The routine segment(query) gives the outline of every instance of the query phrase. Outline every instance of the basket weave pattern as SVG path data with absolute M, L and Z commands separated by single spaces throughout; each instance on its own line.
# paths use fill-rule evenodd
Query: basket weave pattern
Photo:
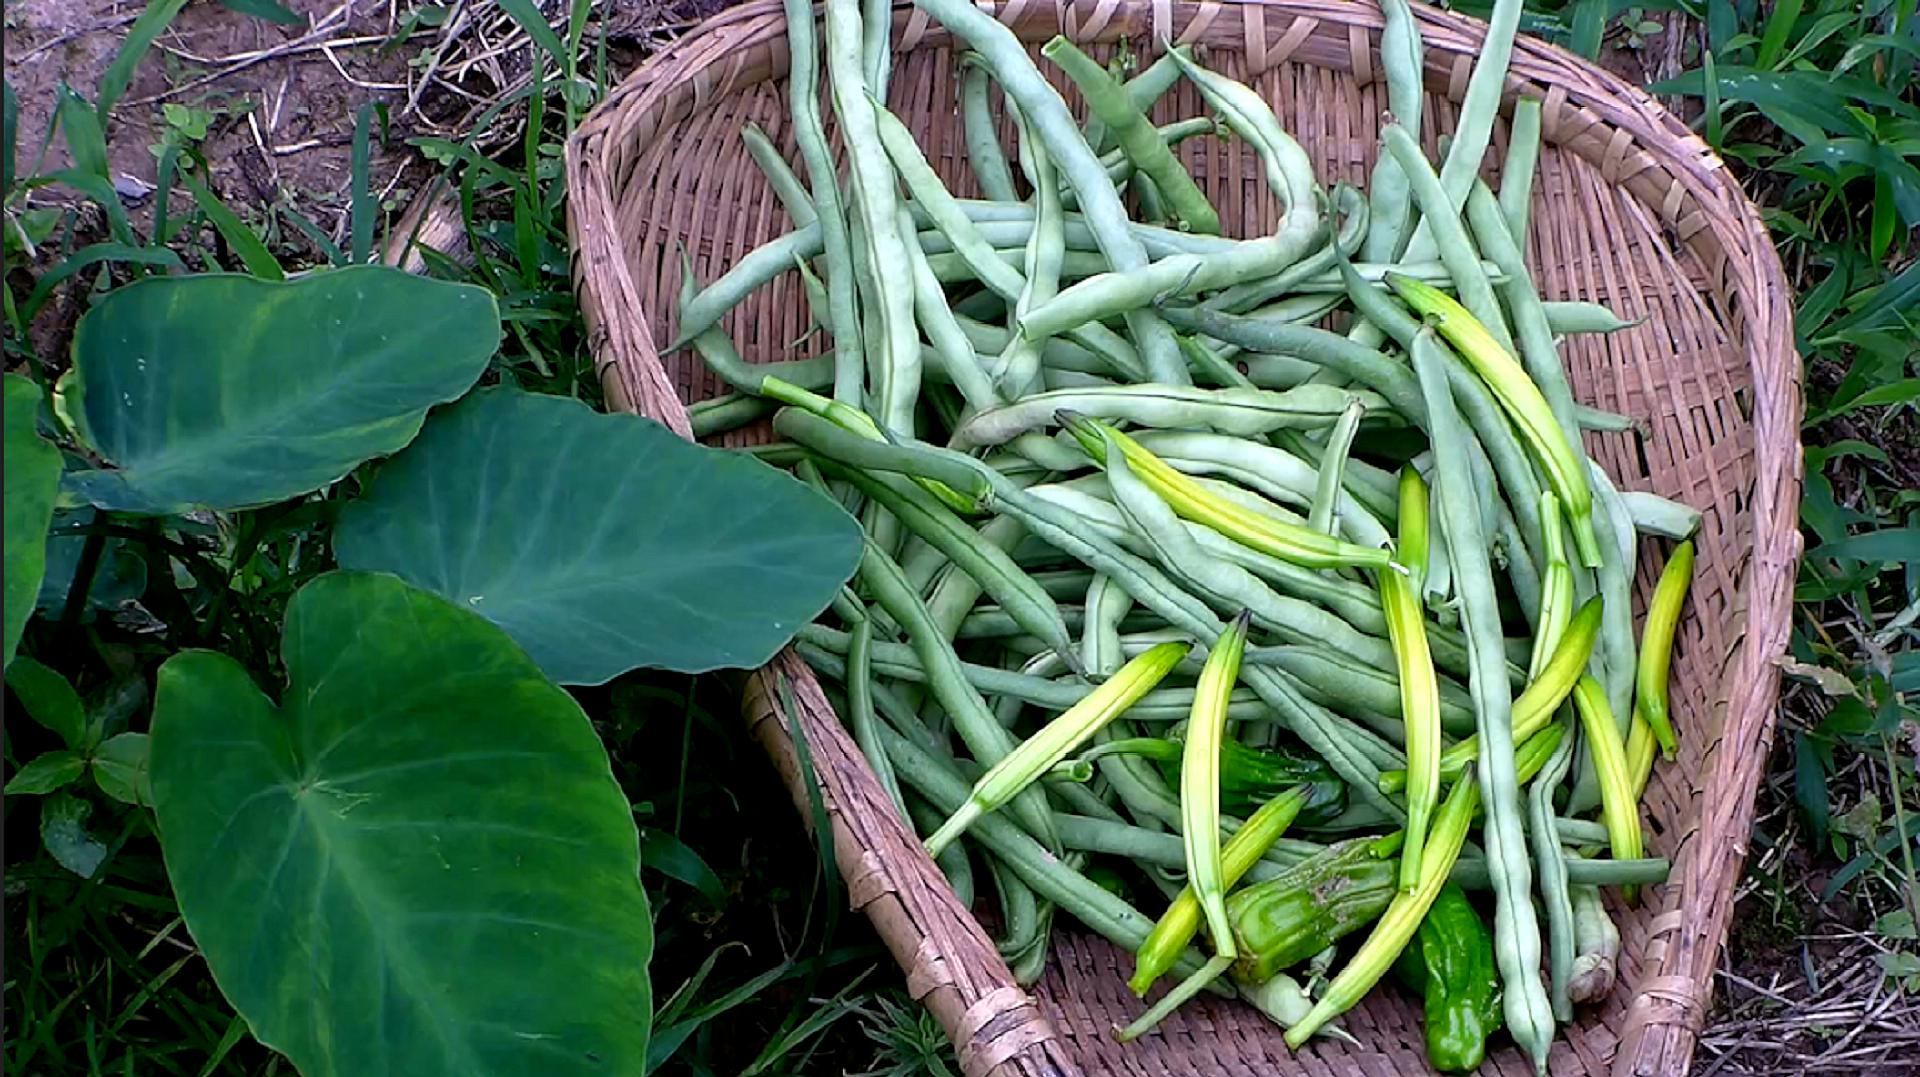
M 1673 705 L 1682 754 L 1657 766 L 1645 800 L 1650 849 L 1673 859 L 1673 876 L 1630 909 L 1614 905 L 1624 947 L 1616 993 L 1563 1032 L 1550 1059 L 1553 1073 L 1682 1074 L 1707 1009 L 1751 821 L 1753 792 L 1768 751 L 1798 552 L 1800 366 L 1791 342 L 1791 295 L 1759 219 L 1718 158 L 1643 92 L 1561 51 L 1524 37 L 1516 45 L 1506 93 L 1542 99 L 1544 138 L 1527 253 L 1545 298 L 1595 300 L 1645 324 L 1607 337 L 1574 338 L 1561 350 L 1581 401 L 1634 417 L 1645 435 L 1588 433 L 1587 448 L 1624 489 L 1654 490 L 1704 511 L 1695 584 L 1674 657 Z M 749 679 L 745 715 L 806 816 L 795 729 L 803 732 L 853 903 L 867 914 L 907 975 L 908 988 L 947 1028 L 969 1077 L 1427 1073 L 1417 1011 L 1383 991 L 1342 1019 L 1361 1047 L 1324 1040 L 1294 1055 L 1273 1025 L 1239 1004 L 1203 999 L 1182 1009 L 1153 1036 L 1121 1049 L 1107 1032 L 1139 1011 L 1123 981 L 1130 957 L 1061 923 L 1046 975 L 1031 995 L 1014 984 L 1002 959 L 895 814 L 807 668 L 788 652 Z M 685 404 L 718 391 L 697 359 L 658 350 L 673 334 L 681 248 L 709 281 L 753 247 L 791 227 L 737 137 L 744 122 L 757 121 L 794 160 L 785 93 L 785 22 L 778 0 L 754 0 L 713 18 L 629 77 L 578 132 L 567 154 L 575 273 L 610 405 L 646 414 L 688 436 Z M 1378 8 L 1352 0 L 1181 3 L 1130 1 L 1015 3 L 992 10 L 1033 47 L 1062 32 L 1101 56 L 1118 40 L 1195 43 L 1206 63 L 1259 89 L 1314 159 L 1320 180 L 1365 186 L 1386 94 L 1377 58 Z M 957 194 L 973 194 L 955 108 L 954 52 L 946 32 L 908 4 L 896 3 L 891 103 Z M 1234 236 L 1269 232 L 1279 211 L 1244 144 L 1191 142 L 1180 151 Z M 1417 4 L 1426 50 L 1426 145 L 1450 127 L 1485 29 L 1479 22 Z M 797 280 L 790 274 L 734 310 L 725 324 L 749 361 L 790 357 L 808 322 Z M 1204 111 L 1191 86 L 1182 85 L 1156 108 L 1156 122 Z M 1661 561 L 1644 552 L 1635 585 L 1640 614 Z M 1525 1074 L 1532 1069 L 1510 1048 L 1490 1057 L 1486 1072 Z M 1489 161 L 1503 155 L 1504 119 Z

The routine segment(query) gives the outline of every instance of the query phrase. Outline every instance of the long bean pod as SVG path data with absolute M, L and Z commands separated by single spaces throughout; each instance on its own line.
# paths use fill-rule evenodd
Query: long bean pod
M 1534 1059 L 1537 1068 L 1543 1068 L 1553 1032 L 1552 1011 L 1540 980 L 1540 936 L 1531 895 L 1532 883 L 1514 765 L 1511 693 L 1504 673 L 1498 614 L 1487 549 L 1458 452 L 1465 430 L 1451 399 L 1438 341 L 1428 329 L 1414 340 L 1413 361 L 1427 405 L 1449 547 L 1475 671 L 1470 681 L 1478 722 L 1480 776 L 1486 784 L 1488 862 L 1496 889 L 1496 954 L 1503 986 L 1503 1009 L 1512 1034 Z
M 1059 93 L 1043 78 L 1014 32 L 965 0 L 915 0 L 915 4 L 960 38 L 968 42 L 993 71 L 1007 97 L 1015 103 L 1074 190 L 1082 213 L 1107 258 L 1119 272 L 1147 266 L 1147 253 L 1128 227 L 1125 211 L 1102 165 L 1086 143 Z M 1171 331 L 1152 310 L 1137 308 L 1127 312 L 1127 321 L 1153 379 L 1163 384 L 1178 385 L 1189 381 Z

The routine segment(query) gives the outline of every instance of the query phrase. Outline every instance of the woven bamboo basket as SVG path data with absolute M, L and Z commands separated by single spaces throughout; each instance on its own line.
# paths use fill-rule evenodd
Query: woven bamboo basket
M 1588 434 L 1588 449 L 1624 488 L 1654 490 L 1704 511 L 1696 580 L 1674 659 L 1674 716 L 1682 736 L 1679 760 L 1657 766 L 1646 799 L 1650 847 L 1673 861 L 1671 880 L 1616 913 L 1624 950 L 1618 990 L 1563 1031 L 1550 1060 L 1553 1074 L 1684 1074 L 1707 1008 L 1751 824 L 1753 792 L 1768 752 L 1798 551 L 1800 378 L 1782 270 L 1753 208 L 1710 150 L 1644 92 L 1558 49 L 1522 38 L 1514 53 L 1505 106 L 1522 94 L 1544 101 L 1544 139 L 1528 254 L 1546 298 L 1597 300 L 1645 323 L 1627 333 L 1573 340 L 1562 350 L 1582 402 L 1635 417 L 1641 433 Z M 1016 985 L 991 942 L 899 820 L 808 669 L 788 651 L 746 681 L 745 717 L 806 816 L 793 728 L 804 732 L 853 904 L 867 914 L 905 973 L 909 990 L 944 1024 L 968 1077 L 1108 1077 L 1186 1074 L 1426 1074 L 1418 1012 L 1385 990 L 1343 1018 L 1359 1046 L 1321 1039 L 1296 1055 L 1264 1018 L 1235 1002 L 1196 1000 L 1142 1041 L 1120 1048 L 1108 1033 L 1139 1010 L 1123 983 L 1131 957 L 1061 921 L 1046 974 L 1031 994 Z M 797 162 L 788 128 L 786 26 L 779 0 L 751 0 L 706 22 L 625 80 L 577 133 L 568 155 L 574 270 L 609 405 L 645 414 L 687 435 L 686 403 L 716 393 L 716 381 L 689 355 L 660 353 L 674 331 L 679 249 L 688 250 L 702 279 L 711 279 L 754 246 L 792 226 L 742 149 L 741 125 L 757 121 Z M 1386 94 L 1377 56 L 1380 11 L 1366 0 L 1173 3 L 1166 0 L 1013 1 L 993 13 L 1033 47 L 1062 32 L 1099 54 L 1119 40 L 1195 43 L 1206 63 L 1261 90 L 1314 159 L 1321 181 L 1365 185 Z M 896 0 L 891 101 L 957 194 L 973 193 L 955 110 L 955 53 L 947 33 L 907 3 Z M 1484 34 L 1480 22 L 1416 4 L 1426 44 L 1427 147 L 1451 122 Z M 1277 214 L 1249 151 L 1189 142 L 1182 148 L 1232 235 L 1263 234 Z M 750 361 L 788 357 L 807 324 L 799 283 L 792 273 L 734 311 L 726 324 Z M 1159 104 L 1158 122 L 1203 111 L 1185 84 Z M 1637 567 L 1641 613 L 1662 555 L 1649 552 Z M 1531 1073 L 1515 1050 L 1491 1056 L 1486 1072 Z M 1489 161 L 1503 156 L 1504 120 Z

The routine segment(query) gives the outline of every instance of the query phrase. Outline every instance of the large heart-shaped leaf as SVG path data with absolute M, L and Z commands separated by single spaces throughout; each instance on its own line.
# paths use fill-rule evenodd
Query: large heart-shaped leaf
M 149 514 L 259 506 L 320 489 L 367 459 L 395 451 L 413 439 L 429 407 L 455 399 L 475 383 L 499 343 L 500 327 L 494 300 L 484 289 L 425 278 L 386 267 L 362 266 L 321 272 L 293 282 L 272 282 L 234 273 L 150 278 L 110 293 L 82 318 L 74 341 L 74 367 L 61 382 L 62 410 L 108 467 L 69 475 L 70 490 L 101 508 Z
M 638 416 L 598 414 L 574 400 L 496 389 L 484 391 L 435 416 L 415 444 L 380 470 L 366 497 L 345 507 L 335 535 L 336 557 L 345 568 L 393 572 L 490 618 L 505 628 L 552 677 L 564 683 L 597 684 L 638 666 L 694 671 L 760 665 L 821 611 L 853 570 L 861 550 L 857 525 L 839 506 L 789 476 L 743 455 L 693 445 Z
M 169 660 L 159 672 L 150 746 L 150 780 L 165 860 L 184 917 L 218 984 L 261 1041 L 286 1054 L 306 1077 L 628 1074 L 641 1071 L 648 1037 L 651 931 L 630 807 L 612 775 L 606 753 L 582 709 L 492 623 L 390 576 L 331 572 L 304 587 L 289 604 L 282 648 L 289 685 L 280 706 L 259 691 L 242 665 L 220 654 L 191 650 Z
M 45 568 L 45 543 L 62 472 L 59 450 L 38 436 L 35 426 L 42 392 L 32 380 L 15 375 L 5 375 L 3 408 L 4 498 L 4 574 L 3 655 L 0 666 L 11 662 L 27 620 L 33 610 Z

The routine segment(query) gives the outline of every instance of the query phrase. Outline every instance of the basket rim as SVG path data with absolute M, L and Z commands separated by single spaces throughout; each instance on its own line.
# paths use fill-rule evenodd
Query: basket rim
M 1752 376 L 1753 489 L 1745 509 L 1752 523 L 1737 595 L 1745 610 L 1729 614 L 1731 645 L 1714 705 L 1718 737 L 1707 747 L 1661 911 L 1651 922 L 1639 990 L 1620 1029 L 1612 1066 L 1615 1074 L 1684 1073 L 1711 1001 L 1712 980 L 1750 830 L 1754 794 L 1772 737 L 1779 671 L 1774 659 L 1786 649 L 1794 574 L 1802 548 L 1796 512 L 1802 478 L 1800 364 L 1791 336 L 1791 290 L 1760 216 L 1720 158 L 1646 91 L 1560 48 L 1523 35 L 1518 39 L 1501 109 L 1522 94 L 1543 99 L 1548 142 L 1605 139 L 1597 162 L 1608 184 L 1629 187 L 1687 242 L 1707 231 L 1723 256 L 1712 268 L 1725 292 L 1734 341 Z M 598 106 L 567 143 L 569 218 L 575 278 L 609 405 L 649 415 L 690 438 L 685 406 L 668 379 L 612 225 L 609 150 L 652 110 L 728 95 L 746 84 L 785 74 L 779 54 L 753 69 L 740 58 L 753 45 L 781 51 L 785 22 L 781 0 L 750 0 L 709 18 L 641 65 Z M 1382 20 L 1378 6 L 1366 0 L 986 0 L 976 5 L 1020 31 L 1038 21 L 1079 41 L 1106 41 L 1146 26 L 1174 43 L 1230 37 L 1234 22 L 1270 65 L 1283 62 L 1322 23 L 1346 27 L 1353 77 L 1367 82 Z M 1039 1040 L 1011 1053 L 974 1049 L 994 1014 L 1019 1008 L 1025 992 L 1008 997 L 997 987 L 942 1001 L 950 985 L 934 984 L 924 997 L 961 1049 L 967 1073 L 1074 1073 Z M 1429 88 L 1459 98 L 1485 23 L 1466 15 L 1415 5 L 1427 44 Z M 781 722 L 763 720 L 784 712 L 772 678 L 811 682 L 810 670 L 788 656 L 756 674 L 749 695 L 759 694 L 754 729 L 778 764 L 795 749 Z M 864 906 L 912 979 L 927 966 L 926 938 L 899 940 L 889 934 L 925 927 L 881 895 Z M 945 41 L 945 33 L 907 0 L 892 0 L 898 51 Z M 835 814 L 835 839 L 859 847 L 842 814 Z M 856 778 L 878 785 L 856 753 Z

